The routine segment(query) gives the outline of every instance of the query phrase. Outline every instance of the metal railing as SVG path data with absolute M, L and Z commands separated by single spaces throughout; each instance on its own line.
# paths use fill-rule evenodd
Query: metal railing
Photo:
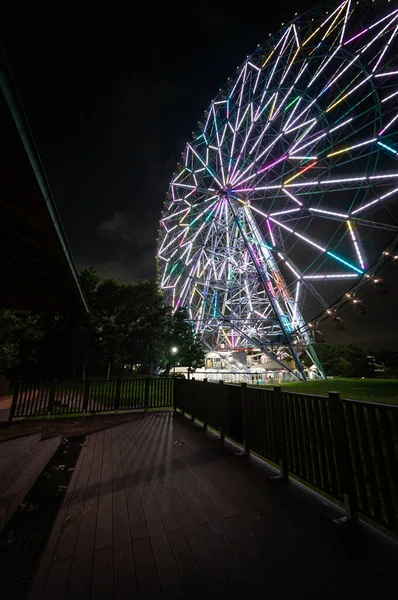
M 32 417 L 45 417 L 83 413 L 98 413 L 114 411 L 122 411 L 168 407 L 173 407 L 173 388 L 174 380 L 170 378 L 139 378 L 129 379 L 70 381 L 57 380 L 42 382 L 19 382 L 15 387 L 9 419 Z
M 251 388 L 244 383 L 238 386 L 184 380 L 175 380 L 175 408 L 187 414 L 220 432 L 221 437 L 227 436 L 243 445 L 246 454 L 254 453 L 279 466 L 281 475 L 285 479 L 292 475 L 344 504 L 348 517 L 356 521 L 358 514 L 369 518 L 389 530 L 398 533 L 398 406 L 385 405 L 341 399 L 338 393 L 330 392 L 328 397 L 285 392 L 279 386 L 272 389 Z

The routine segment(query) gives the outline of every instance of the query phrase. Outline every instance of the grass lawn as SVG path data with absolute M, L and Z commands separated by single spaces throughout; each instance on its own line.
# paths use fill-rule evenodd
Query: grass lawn
M 328 380 L 317 380 L 304 383 L 295 382 L 282 384 L 283 390 L 304 393 L 310 393 L 318 395 L 326 395 L 330 391 L 335 391 L 339 392 L 341 397 L 356 400 L 374 402 L 384 404 L 394 404 L 398 405 L 398 379 L 371 379 L 349 378 L 335 378 Z

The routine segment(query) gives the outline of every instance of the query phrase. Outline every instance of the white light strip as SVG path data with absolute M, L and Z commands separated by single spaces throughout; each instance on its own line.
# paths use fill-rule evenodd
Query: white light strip
M 361 268 L 363 269 L 365 268 L 362 256 L 359 247 L 354 231 L 351 224 L 349 220 L 347 220 L 347 223 L 350 233 L 357 255 Z
M 299 273 L 295 271 L 295 270 L 290 263 L 286 260 L 284 261 L 287 266 L 293 273 L 298 279 L 301 279 L 301 277 Z
M 289 191 L 284 188 L 282 188 L 282 191 L 294 201 L 301 206 L 303 206 L 303 203 L 292 195 Z
M 377 61 L 372 70 L 373 73 L 377 68 L 381 61 L 391 42 L 393 38 L 398 30 L 398 26 L 396 26 L 392 34 L 380 55 Z
M 348 218 L 349 215 L 347 214 L 338 213 L 326 210 L 311 208 L 310 206 L 309 210 L 311 211 L 320 213 L 332 216 L 336 216 L 344 218 Z
M 328 274 L 326 275 L 305 275 L 304 274 L 303 279 L 334 279 L 351 278 L 358 277 L 358 274 Z
M 285 214 L 296 212 L 302 210 L 299 208 L 293 208 L 295 209 L 290 209 L 273 213 L 270 213 L 270 216 L 284 215 Z
M 370 202 L 356 210 L 351 213 L 353 215 L 358 213 L 364 210 L 370 206 L 391 195 L 398 192 L 398 188 L 395 189 L 380 197 Z
M 301 234 L 288 227 L 284 224 L 278 221 L 271 217 L 269 218 L 278 225 L 292 233 L 301 239 L 305 241 L 323 252 L 326 252 L 326 249 L 320 246 L 314 242 L 310 240 Z
M 375 75 L 376 78 L 381 77 L 385 77 L 394 75 L 398 75 L 398 71 L 392 71 L 388 72 L 376 74 Z
M 387 101 L 391 98 L 397 95 L 398 93 L 398 91 L 395 92 L 384 98 L 381 102 L 383 103 Z

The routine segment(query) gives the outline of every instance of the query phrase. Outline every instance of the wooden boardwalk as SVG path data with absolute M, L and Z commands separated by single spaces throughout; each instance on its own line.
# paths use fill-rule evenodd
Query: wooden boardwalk
M 294 596 L 321 599 L 381 596 L 395 584 L 394 565 L 398 564 L 397 546 L 365 531 L 359 537 L 352 537 L 330 522 L 334 512 L 329 506 L 292 485 L 285 489 L 270 481 L 265 468 L 234 454 L 184 419 L 168 414 L 149 416 L 90 436 L 81 452 L 75 471 L 43 556 L 30 593 L 29 599 L 105 599 L 260 598 L 290 598 Z

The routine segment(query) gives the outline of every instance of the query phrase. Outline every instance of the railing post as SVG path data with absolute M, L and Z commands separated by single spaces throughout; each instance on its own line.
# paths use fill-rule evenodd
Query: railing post
M 203 425 L 203 430 L 206 434 L 207 430 L 207 423 L 204 422 Z M 194 395 L 194 402 L 196 402 L 197 398 L 195 394 Z M 204 381 L 204 383 L 207 383 L 207 378 L 205 378 Z
M 220 429 L 220 439 L 223 443 L 224 442 L 225 438 L 225 399 L 226 396 L 224 387 L 221 390 L 221 411 L 220 420 L 221 424 Z M 223 386 L 225 385 L 223 380 L 219 380 L 219 384 Z
M 50 417 L 54 407 L 55 392 L 56 384 L 56 380 L 53 380 L 51 383 L 49 396 L 49 400 L 47 408 L 47 416 Z
M 86 413 L 88 408 L 89 395 L 90 387 L 90 381 L 87 377 L 84 381 L 83 398 L 83 405 L 82 410 L 83 408 L 83 413 Z
M 250 456 L 250 441 L 249 428 L 248 417 L 247 394 L 247 383 L 242 381 L 241 386 L 241 402 L 242 420 L 243 442 L 244 452 L 245 456 Z
M 17 381 L 15 385 L 12 402 L 10 409 L 9 414 L 8 422 L 11 423 L 14 416 L 17 404 L 19 391 L 19 381 Z
M 195 385 L 196 378 L 194 377 L 192 377 L 192 382 L 194 382 L 192 391 L 191 402 L 192 409 L 191 412 L 191 420 L 193 424 L 195 420 L 196 398 L 196 394 Z M 207 381 L 207 379 L 203 380 L 206 381 Z
M 115 403 L 114 408 L 116 413 L 118 411 L 120 406 L 121 390 L 121 386 L 122 382 L 121 378 L 119 378 L 116 380 L 115 399 Z
M 144 400 L 144 410 L 147 411 L 148 409 L 149 404 L 150 384 L 150 377 L 148 376 L 145 380 Z
M 329 392 L 329 396 L 328 400 L 331 426 L 332 442 L 336 460 L 336 464 L 339 483 L 343 499 L 346 516 L 340 519 L 335 520 L 336 523 L 350 522 L 357 523 L 357 500 L 347 432 L 344 421 L 343 407 L 338 392 Z
M 174 378 L 168 378 L 168 384 L 171 385 L 172 390 L 171 391 L 172 401 L 173 413 L 177 412 L 176 411 L 177 406 L 176 405 L 176 379 Z
M 286 432 L 285 428 L 282 395 L 282 390 L 280 386 L 274 386 L 273 391 L 273 403 L 275 419 L 275 423 L 274 424 L 276 433 L 277 449 L 280 467 L 280 474 L 284 481 L 288 481 L 288 470 L 287 451 Z

